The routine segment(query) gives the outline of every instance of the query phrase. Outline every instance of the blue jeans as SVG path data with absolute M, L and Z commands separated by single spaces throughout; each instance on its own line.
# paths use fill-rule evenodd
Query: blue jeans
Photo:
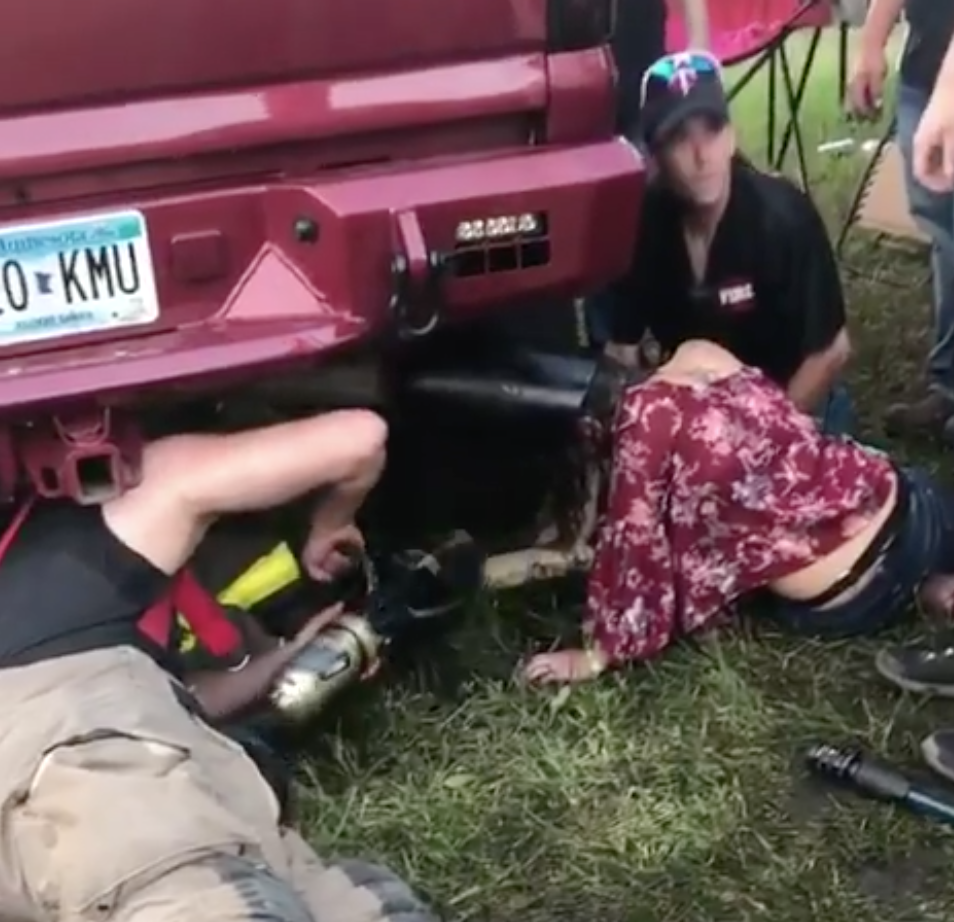
M 872 633 L 895 624 L 906 614 L 923 580 L 932 573 L 950 572 L 954 563 L 954 497 L 936 483 L 930 475 L 918 468 L 899 471 L 901 485 L 898 501 L 904 503 L 902 520 L 895 538 L 875 565 L 873 575 L 860 591 L 842 603 L 819 608 L 810 603 L 773 598 L 768 605 L 766 614 L 785 628 L 797 633 L 826 638 L 840 638 Z
M 849 435 L 854 432 L 856 421 L 853 402 L 846 386 L 842 382 L 834 385 L 827 398 L 815 415 L 821 431 L 829 435 Z
M 897 130 L 899 146 L 904 160 L 908 201 L 911 214 L 917 224 L 930 238 L 932 245 L 932 269 L 934 293 L 934 340 L 928 362 L 928 371 L 932 388 L 943 392 L 954 398 L 954 193 L 935 193 L 918 183 L 912 172 L 912 149 L 914 135 L 930 96 L 923 90 L 903 84 L 899 87 L 897 109 Z

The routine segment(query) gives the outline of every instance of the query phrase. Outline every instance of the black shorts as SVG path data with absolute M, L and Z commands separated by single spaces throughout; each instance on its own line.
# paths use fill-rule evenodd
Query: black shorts
M 954 565 L 954 497 L 923 470 L 904 469 L 899 471 L 899 507 L 892 519 L 898 520 L 895 531 L 881 546 L 875 560 L 864 575 L 867 582 L 859 591 L 842 602 L 823 607 L 810 601 L 799 602 L 773 597 L 767 613 L 782 626 L 794 632 L 824 638 L 839 638 L 870 634 L 893 626 L 910 612 L 918 589 L 928 575 L 951 570 Z

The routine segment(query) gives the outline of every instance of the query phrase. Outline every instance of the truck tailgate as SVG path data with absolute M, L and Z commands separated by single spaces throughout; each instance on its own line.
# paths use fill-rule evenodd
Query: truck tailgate
M 5 0 L 0 43 L 0 114 L 84 105 L 121 98 L 123 102 L 169 93 L 327 75 L 342 76 L 543 50 L 546 39 L 546 0 L 420 0 L 144 0 L 97 0 L 79 5 L 69 0 Z

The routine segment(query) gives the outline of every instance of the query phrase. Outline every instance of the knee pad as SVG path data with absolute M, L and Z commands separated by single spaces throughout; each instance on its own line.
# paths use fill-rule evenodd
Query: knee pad
M 438 922 L 438 918 L 414 892 L 409 885 L 395 873 L 384 867 L 371 863 L 353 859 L 343 859 L 329 863 L 329 867 L 335 869 L 346 876 L 355 887 L 366 891 L 374 897 L 380 907 L 379 915 L 376 916 L 375 922 Z

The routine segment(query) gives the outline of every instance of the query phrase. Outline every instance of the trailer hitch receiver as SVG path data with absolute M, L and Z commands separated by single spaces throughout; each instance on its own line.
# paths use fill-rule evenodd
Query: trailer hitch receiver
M 33 426 L 20 435 L 19 453 L 25 470 L 38 494 L 47 498 L 70 498 L 83 505 L 98 504 L 113 498 L 137 484 L 141 474 L 142 439 L 132 421 L 107 409 L 68 416 L 56 416 L 44 424 Z

